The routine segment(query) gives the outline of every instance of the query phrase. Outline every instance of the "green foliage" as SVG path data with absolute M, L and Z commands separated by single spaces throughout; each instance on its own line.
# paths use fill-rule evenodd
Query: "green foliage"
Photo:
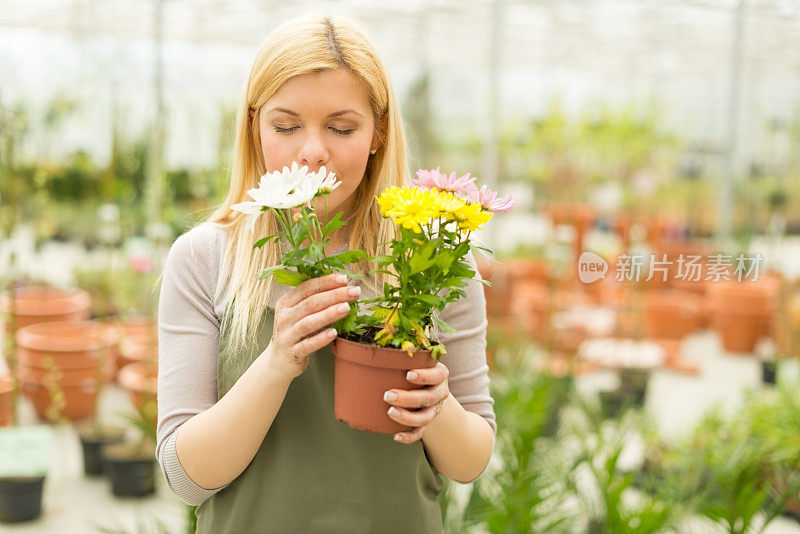
M 691 502 L 694 510 L 734 534 L 744 534 L 763 531 L 769 523 L 786 510 L 791 501 L 796 503 L 800 484 L 800 401 L 794 388 L 783 388 L 776 391 L 761 391 L 749 394 L 742 411 L 727 418 L 718 410 L 711 411 L 702 418 L 689 436 L 673 447 L 657 446 L 655 454 L 651 450 L 646 486 L 666 488 L 670 491 L 669 497 L 676 501 Z
M 450 303 L 466 295 L 462 287 L 477 274 L 464 258 L 470 250 L 469 234 L 462 238 L 458 230 L 453 230 L 441 225 L 436 236 L 429 227 L 427 234 L 416 233 L 411 229 L 398 227 L 399 236 L 392 240 L 390 246 L 392 254 L 371 258 L 380 266 L 375 272 L 384 272 L 394 277 L 394 283 L 385 283 L 383 295 L 364 302 L 377 304 L 373 310 L 372 319 L 362 319 L 362 324 L 373 326 L 376 320 L 382 327 L 375 335 L 374 339 L 379 345 L 404 348 L 411 354 L 416 346 L 434 350 L 433 355 L 436 359 L 444 353 L 444 346 L 431 344 L 430 338 L 434 327 L 444 332 L 453 332 L 451 328 L 436 315 Z

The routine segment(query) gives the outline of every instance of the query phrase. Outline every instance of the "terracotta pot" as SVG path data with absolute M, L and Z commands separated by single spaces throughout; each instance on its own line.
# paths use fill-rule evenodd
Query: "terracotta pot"
M 649 337 L 662 338 L 681 339 L 695 330 L 699 327 L 703 308 L 701 298 L 693 293 L 677 290 L 661 290 L 648 292 L 644 300 L 644 310 L 645 314 L 644 335 Z
M 13 405 L 12 400 L 14 386 L 12 378 L 9 376 L 0 376 L 0 427 L 5 426 L 9 426 L 12 424 L 13 416 L 12 409 Z
M 87 418 L 94 414 L 97 396 L 99 388 L 95 378 L 86 378 L 80 382 L 72 382 L 62 381 L 57 384 L 57 388 L 63 393 L 64 405 L 56 409 L 57 415 L 70 420 L 77 420 Z M 58 418 L 52 416 L 48 412 L 52 405 L 59 402 L 50 391 L 47 384 L 23 375 L 21 379 L 21 390 L 32 402 L 39 418 L 45 421 L 52 421 Z
M 108 336 L 110 352 L 110 359 L 114 361 L 115 373 L 125 364 L 134 360 L 125 360 L 121 353 L 121 344 L 127 339 L 133 336 L 147 336 L 151 334 L 156 335 L 155 330 L 155 326 L 151 320 L 144 316 L 131 316 L 121 319 L 117 319 L 107 322 L 108 328 L 107 336 Z
M 152 400 L 156 398 L 157 392 L 157 383 L 158 369 L 157 362 L 143 362 L 139 361 L 128 364 L 120 369 L 118 375 L 118 382 L 129 394 L 132 400 L 140 409 L 144 408 L 144 403 L 148 400 Z
M 110 380 L 113 375 L 113 363 L 108 355 L 108 341 L 104 324 L 92 321 L 56 321 L 58 322 L 39 323 L 20 328 L 17 333 L 18 357 L 20 366 L 38 369 L 47 369 L 54 366 L 62 370 L 95 368 L 103 362 L 106 366 L 106 379 Z
M 778 287 L 775 279 L 763 278 L 757 282 L 747 281 L 721 281 L 708 284 L 708 293 L 713 311 L 712 325 L 721 337 L 723 347 L 730 352 L 752 352 L 759 338 L 770 333 L 777 299 Z
M 157 359 L 158 353 L 158 349 L 157 340 L 153 334 L 141 332 L 124 336 L 119 343 L 119 355 L 117 361 L 118 368 L 120 369 L 132 363 L 144 361 L 148 359 Z
M 88 292 L 78 289 L 62 289 L 44 286 L 29 286 L 15 289 L 15 303 L 16 325 L 17 329 L 33 324 L 45 322 L 73 320 L 87 320 L 90 316 L 91 297 Z M 4 312 L 10 310 L 10 300 L 4 296 L 0 303 L 0 307 Z M 10 333 L 10 325 L 6 324 L 6 332 Z
M 484 286 L 488 314 L 505 316 L 512 313 L 509 306 L 516 298 L 518 286 L 533 283 L 545 284 L 549 275 L 549 267 L 546 260 L 533 258 L 511 258 L 492 264 L 490 268 L 484 268 L 488 274 L 485 278 L 491 282 L 492 286 Z M 479 272 L 483 272 L 479 266 Z
M 353 428 L 366 431 L 381 433 L 393 433 L 407 431 L 409 427 L 404 426 L 390 418 L 387 412 L 391 405 L 382 400 L 386 390 L 394 389 L 413 390 L 423 387 L 409 382 L 405 378 L 407 370 L 433 367 L 438 364 L 430 355 L 430 351 L 418 351 L 411 357 L 403 350 L 364 344 L 337 337 L 332 344 L 332 350 L 335 356 L 334 366 L 335 378 L 334 413 L 337 420 L 346 422 Z

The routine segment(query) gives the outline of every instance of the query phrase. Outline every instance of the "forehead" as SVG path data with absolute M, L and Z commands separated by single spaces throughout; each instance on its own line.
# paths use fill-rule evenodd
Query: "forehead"
M 344 69 L 338 69 L 298 75 L 287 80 L 265 104 L 263 108 L 268 111 L 276 107 L 287 108 L 299 114 L 329 113 L 345 109 L 353 109 L 366 117 L 371 111 L 367 92 L 357 76 Z

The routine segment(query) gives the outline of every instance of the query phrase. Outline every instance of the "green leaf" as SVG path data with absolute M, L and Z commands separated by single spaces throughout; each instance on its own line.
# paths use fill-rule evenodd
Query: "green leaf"
M 295 271 L 284 269 L 278 269 L 273 272 L 274 280 L 278 283 L 289 286 L 297 286 L 308 278 Z
M 451 327 L 446 323 L 439 318 L 435 316 L 432 316 L 432 318 L 436 323 L 442 332 L 447 333 L 454 333 L 457 331 Z
M 374 261 L 380 266 L 384 266 L 392 264 L 394 261 L 394 257 L 387 255 L 380 255 L 371 258 L 370 261 Z
M 337 212 L 325 225 L 323 228 L 323 234 L 326 236 L 332 232 L 347 225 L 345 221 L 341 221 L 342 216 L 342 212 Z
M 252 248 L 254 249 L 262 247 L 265 244 L 275 236 L 269 236 L 260 239 L 255 242 Z
M 366 252 L 361 250 L 349 250 L 339 254 L 325 258 L 320 262 L 325 264 L 342 266 L 356 262 L 359 260 L 367 257 Z
M 414 251 L 408 263 L 409 270 L 409 274 L 415 274 L 423 271 L 434 265 L 437 262 L 432 257 L 435 251 L 437 242 L 433 241 L 429 241 L 420 248 Z

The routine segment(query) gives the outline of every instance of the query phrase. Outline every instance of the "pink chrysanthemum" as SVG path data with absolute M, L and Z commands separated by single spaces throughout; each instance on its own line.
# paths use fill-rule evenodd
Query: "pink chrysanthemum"
M 427 170 L 421 169 L 416 172 L 418 178 L 412 181 L 413 184 L 426 189 L 431 189 L 436 188 L 441 191 L 448 191 L 465 196 L 478 189 L 475 184 L 476 177 L 470 178 L 470 172 L 458 178 L 457 172 L 452 172 L 449 176 L 441 172 L 438 167 L 435 169 Z
M 479 190 L 476 188 L 468 193 L 468 197 L 470 201 L 481 204 L 484 209 L 496 212 L 504 212 L 509 210 L 513 207 L 514 202 L 510 195 L 503 198 L 497 198 L 498 192 L 491 190 L 484 184 Z

